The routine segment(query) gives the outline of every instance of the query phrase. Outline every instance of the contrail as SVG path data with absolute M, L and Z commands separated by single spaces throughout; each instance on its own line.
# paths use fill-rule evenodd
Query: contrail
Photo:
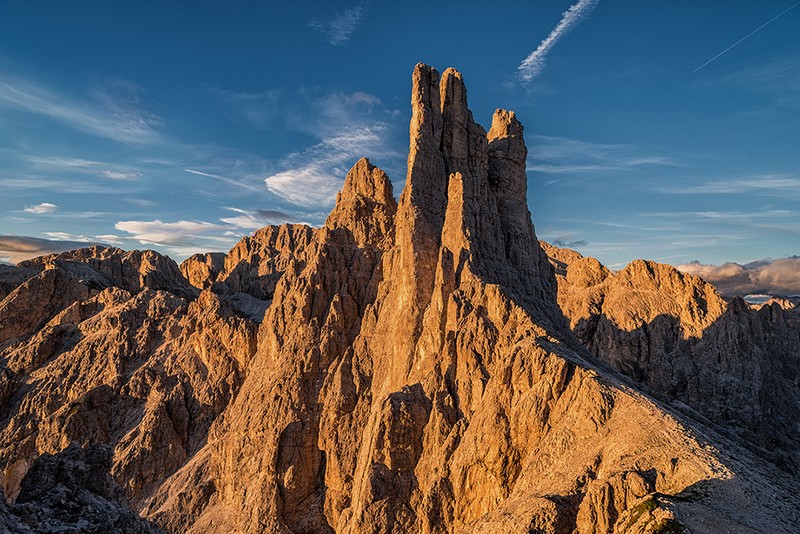
M 777 15 L 751 32 L 740 39 L 713 57 L 692 71 L 696 72 L 715 60 L 736 46 L 762 29 L 782 16 L 798 5 L 800 5 L 800 0 Z
M 523 82 L 529 82 L 539 74 L 544 69 L 546 56 L 559 40 L 571 30 L 577 23 L 591 12 L 599 0 L 580 0 L 561 15 L 562 17 L 558 24 L 530 55 L 526 57 L 518 67 L 518 71 Z

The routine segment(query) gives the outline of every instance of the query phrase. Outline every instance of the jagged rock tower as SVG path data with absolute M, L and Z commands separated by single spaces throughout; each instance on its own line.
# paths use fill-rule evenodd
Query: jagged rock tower
M 407 183 L 396 204 L 388 177 L 363 158 L 351 169 L 332 213 L 300 260 L 289 265 L 279 282 L 258 334 L 258 348 L 239 393 L 212 428 L 206 446 L 160 490 L 145 513 L 164 524 L 201 533 L 228 529 L 239 532 L 525 532 L 537 528 L 547 532 L 608 532 L 635 502 L 655 490 L 670 495 L 727 469 L 700 447 L 681 425 L 646 399 L 616 386 L 614 379 L 600 379 L 572 340 L 557 305 L 554 274 L 536 239 L 527 204 L 523 129 L 512 112 L 497 110 L 489 134 L 471 118 L 462 76 L 452 68 L 442 74 L 422 63 L 414 69 Z M 671 512 L 656 505 L 657 511 L 629 521 L 671 521 Z M 209 480 L 202 492 L 185 487 L 192 480 Z

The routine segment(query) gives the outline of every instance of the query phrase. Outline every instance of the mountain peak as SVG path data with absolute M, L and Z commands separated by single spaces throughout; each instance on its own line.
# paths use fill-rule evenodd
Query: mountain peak
M 385 172 L 370 163 L 367 158 L 361 158 L 354 165 L 347 175 L 342 189 L 337 195 L 336 205 L 326 221 L 326 228 L 346 228 L 351 231 L 356 242 L 360 244 L 387 248 L 393 240 L 394 215 L 397 209 L 397 204 L 393 196 L 391 182 Z

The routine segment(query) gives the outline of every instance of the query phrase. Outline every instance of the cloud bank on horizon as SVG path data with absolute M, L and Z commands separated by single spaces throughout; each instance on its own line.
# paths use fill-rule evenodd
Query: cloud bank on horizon
M 743 296 L 753 294 L 763 294 L 789 296 L 800 295 L 800 255 L 776 260 L 768 259 L 759 260 L 743 265 L 731 262 L 720 265 L 704 264 L 697 261 L 677 266 L 678 269 L 689 274 L 700 276 L 707 281 L 711 283 L 725 296 Z
M 517 68 L 518 74 L 524 83 L 529 83 L 542 72 L 546 63 L 546 57 L 558 42 L 582 20 L 592 12 L 599 0 L 580 0 L 563 13 L 561 19 L 557 25 L 532 53 L 527 56 Z
M 44 255 L 59 253 L 78 248 L 89 246 L 96 243 L 72 240 L 55 240 L 24 236 L 6 235 L 0 235 L 0 263 L 15 264 L 36 257 Z

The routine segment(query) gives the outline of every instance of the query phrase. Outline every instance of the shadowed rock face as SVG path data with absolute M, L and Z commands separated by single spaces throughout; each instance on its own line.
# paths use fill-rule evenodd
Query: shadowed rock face
M 0 527 L 5 532 L 21 533 L 26 532 L 123 532 L 133 534 L 164 534 L 163 530 L 144 520 L 132 511 L 124 501 L 122 491 L 107 473 L 111 463 L 111 452 L 108 447 L 98 446 L 82 449 L 74 444 L 55 455 L 45 454 L 37 458 L 22 481 L 22 489 L 14 505 L 9 508 L 0 492 Z
M 800 388 L 800 314 L 785 298 L 751 308 L 740 297 L 726 303 L 714 288 L 700 278 L 682 273 L 671 266 L 638 260 L 613 275 L 594 258 L 584 258 L 550 246 L 551 261 L 564 264 L 564 274 L 559 276 L 559 301 L 576 335 L 595 356 L 668 400 L 679 402 L 744 439 L 756 453 L 788 471 L 796 472 L 800 463 L 797 443 L 800 438 Z
M 0 507 L 0 521 L 19 521 L 18 507 L 37 462 L 69 447 L 108 446 L 108 462 L 89 464 L 88 471 L 108 472 L 117 493 L 138 513 L 170 532 L 378 532 L 530 532 L 573 533 L 650 532 L 684 525 L 695 530 L 791 532 L 799 517 L 795 481 L 738 446 L 738 436 L 721 436 L 689 416 L 675 414 L 596 361 L 571 333 L 581 318 L 591 321 L 604 304 L 589 291 L 613 276 L 598 263 L 564 254 L 554 270 L 537 240 L 528 209 L 523 128 L 512 112 L 497 110 L 488 133 L 472 119 L 462 74 L 418 64 L 413 71 L 408 175 L 397 202 L 388 176 L 364 158 L 355 163 L 323 228 L 289 225 L 265 228 L 242 240 L 226 255 L 195 256 L 178 267 L 168 262 L 99 249 L 33 262 L 49 268 L 17 285 L 0 303 L 0 319 L 1 469 L 10 507 Z M 638 296 L 615 316 L 617 327 L 655 320 L 656 302 L 701 333 L 723 314 L 712 290 L 692 281 L 693 298 L 671 301 L 658 293 L 687 282 L 644 262 L 621 279 Z M 611 330 L 600 342 L 625 349 Z M 565 288 L 575 286 L 575 298 L 564 304 Z M 127 264 L 135 265 L 134 281 L 125 281 Z M 653 359 L 652 373 L 669 362 Z

